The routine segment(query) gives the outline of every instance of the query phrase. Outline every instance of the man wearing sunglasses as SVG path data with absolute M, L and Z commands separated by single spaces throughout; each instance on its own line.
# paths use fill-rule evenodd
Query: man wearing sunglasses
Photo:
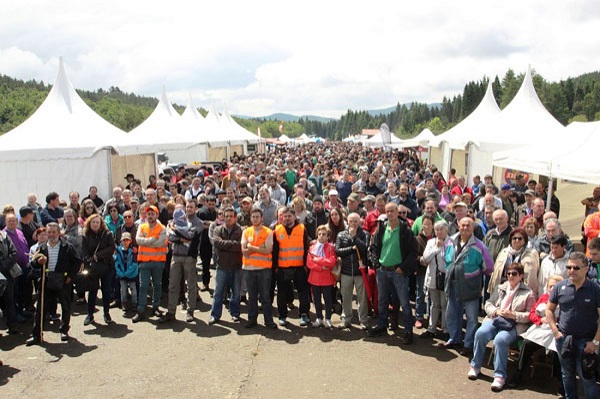
M 590 354 L 593 360 L 596 357 L 600 343 L 600 326 L 597 319 L 600 314 L 600 285 L 594 283 L 586 277 L 589 267 L 585 254 L 581 252 L 574 252 L 570 254 L 567 266 L 568 279 L 561 281 L 552 289 L 546 311 L 546 319 L 553 333 L 555 338 L 562 370 L 562 376 L 566 398 L 577 398 L 577 386 L 576 379 L 577 373 L 582 382 L 586 398 L 598 398 L 599 393 L 594 374 L 588 376 L 583 370 L 583 363 Z M 558 305 L 559 309 L 558 324 L 554 313 Z

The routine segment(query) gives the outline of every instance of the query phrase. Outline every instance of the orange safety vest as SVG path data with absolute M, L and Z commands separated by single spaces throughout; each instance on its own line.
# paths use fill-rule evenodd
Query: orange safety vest
M 279 244 L 279 253 L 278 264 L 280 268 L 299 267 L 304 266 L 304 234 L 305 228 L 303 224 L 298 224 L 293 228 L 292 232 L 289 236 L 285 227 L 281 224 L 275 228 L 275 238 Z
M 165 242 L 165 245 L 157 248 L 147 246 L 139 245 L 138 250 L 138 262 L 165 262 L 167 253 L 167 242 Z M 145 236 L 150 237 L 159 238 L 161 232 L 164 227 L 161 223 L 157 223 L 156 226 L 151 230 L 148 223 L 142 223 L 139 228 L 142 233 L 146 233 Z
M 252 225 L 244 230 L 243 235 L 245 241 L 254 246 L 261 247 L 265 242 L 272 231 L 268 227 L 263 226 L 258 235 L 255 235 L 255 230 Z M 247 256 L 243 255 L 243 266 L 266 268 L 272 268 L 272 254 L 263 254 L 255 252 Z

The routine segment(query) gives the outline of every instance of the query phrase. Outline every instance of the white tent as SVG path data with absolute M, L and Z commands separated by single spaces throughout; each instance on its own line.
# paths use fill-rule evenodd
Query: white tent
M 224 109 L 221 115 L 220 122 L 223 127 L 236 141 L 240 139 L 246 141 L 241 145 L 243 146 L 242 150 L 243 154 L 248 154 L 248 145 L 252 145 L 256 150 L 260 140 L 257 135 L 254 134 L 249 131 L 241 126 L 232 118 L 227 109 Z
M 475 173 L 491 173 L 491 160 L 487 159 L 492 155 L 487 156 L 474 148 L 470 147 L 469 152 L 468 171 L 465 167 L 465 149 L 472 144 L 479 146 L 484 142 L 500 113 L 500 109 L 495 101 L 491 81 L 482 100 L 475 110 L 461 122 L 442 134 L 431 139 L 429 143 L 432 148 L 431 159 L 433 163 L 437 162 L 444 176 L 447 176 L 451 167 L 456 168 L 458 174 L 467 173 L 470 179 Z M 476 170 L 480 168 L 485 168 L 485 172 Z M 441 151 L 432 150 L 441 147 Z
M 147 119 L 131 131 L 119 147 L 120 152 L 126 153 L 133 152 L 166 153 L 171 163 L 183 163 L 206 160 L 206 146 L 205 139 L 201 138 L 196 127 L 182 118 L 173 107 L 169 101 L 165 90 L 163 89 L 158 103 L 155 109 Z
M 42 203 L 46 194 L 54 190 L 65 199 L 70 191 L 77 191 L 85 197 L 91 184 L 97 186 L 99 197 L 106 199 L 112 194 L 111 188 L 115 182 L 123 182 L 119 173 L 128 169 L 128 165 L 136 165 L 136 175 L 141 178 L 155 171 L 154 156 L 136 156 L 137 152 L 130 152 L 131 157 L 120 157 L 113 154 L 113 149 L 117 149 L 116 145 L 126 137 L 126 133 L 112 125 L 97 114 L 80 98 L 69 81 L 61 58 L 59 64 L 57 78 L 47 97 L 34 114 L 20 125 L 0 137 L 0 168 L 2 172 L 3 188 L 0 192 L 0 204 L 12 203 L 16 208 L 25 203 L 28 192 L 34 192 Z
M 413 138 L 403 140 L 402 145 L 397 148 L 423 147 L 428 147 L 430 140 L 434 139 L 435 135 L 431 131 L 430 129 L 426 128 L 423 131 Z M 392 145 L 392 147 L 396 148 L 396 145 Z
M 208 112 L 204 120 L 203 132 L 205 132 L 212 138 L 217 138 L 218 142 L 214 143 L 210 141 L 211 145 L 208 151 L 208 159 L 211 161 L 219 161 L 229 157 L 230 152 L 231 140 L 227 133 L 225 133 L 220 120 L 221 119 L 213 103 L 209 108 Z M 243 144 L 243 140 L 241 143 L 234 143 L 237 144 Z
M 580 144 L 558 156 L 554 161 L 555 169 L 554 173 L 556 177 L 564 179 L 587 183 L 600 184 L 600 165 L 598 162 L 598 150 L 600 147 L 600 121 L 583 123 L 581 122 L 572 122 L 565 130 L 566 138 L 570 141 L 574 137 L 584 137 Z
M 383 147 L 384 145 L 382 137 L 381 132 L 379 132 L 364 142 L 364 145 L 366 145 L 370 147 Z M 404 141 L 399 138 L 393 133 L 391 133 L 391 142 L 390 146 L 393 147 L 401 147 Z

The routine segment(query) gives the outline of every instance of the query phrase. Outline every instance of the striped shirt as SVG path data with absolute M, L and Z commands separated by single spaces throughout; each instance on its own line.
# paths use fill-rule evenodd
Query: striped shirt
M 47 246 L 48 250 L 48 257 L 47 270 L 52 272 L 55 271 L 58 259 L 59 252 L 60 246 L 60 242 L 56 242 L 58 243 L 53 247 L 49 241 Z

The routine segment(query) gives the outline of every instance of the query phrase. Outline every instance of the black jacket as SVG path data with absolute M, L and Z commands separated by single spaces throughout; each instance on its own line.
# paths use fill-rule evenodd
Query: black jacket
M 17 263 L 17 252 L 15 247 L 12 241 L 5 232 L 0 232 L 0 271 L 7 279 L 12 278 L 9 271 L 13 265 Z
M 352 248 L 356 245 L 356 246 L 360 254 L 361 260 L 366 267 L 368 263 L 368 246 L 370 238 L 370 234 L 360 227 L 358 227 L 357 233 L 353 238 L 347 229 L 339 233 L 336 240 L 336 255 L 341 258 L 341 273 L 345 275 L 356 276 L 361 274 L 359 268 L 359 261 L 356 250 Z
M 113 255 L 115 251 L 115 242 L 112 233 L 108 230 L 106 230 L 102 233 L 97 234 L 90 230 L 83 237 L 82 247 L 84 261 L 89 262 L 92 260 L 95 253 L 98 262 L 109 266 L 113 266 Z
M 400 218 L 399 223 L 399 242 L 402 258 L 402 262 L 398 267 L 406 274 L 413 274 L 417 269 L 417 255 L 418 253 L 417 242 L 408 224 Z M 371 240 L 371 244 L 369 248 L 369 256 L 372 266 L 377 270 L 380 266 L 379 260 L 381 252 L 383 237 L 388 224 L 387 220 L 383 220 L 379 219 L 377 229 Z
M 55 272 L 66 273 L 69 278 L 73 279 L 79 270 L 82 261 L 78 255 L 76 249 L 64 237 L 59 238 L 60 244 L 59 252 Z M 39 246 L 38 251 L 48 259 L 48 243 L 46 242 Z M 36 261 L 37 257 L 34 257 L 30 264 L 32 268 L 39 269 L 43 266 Z

